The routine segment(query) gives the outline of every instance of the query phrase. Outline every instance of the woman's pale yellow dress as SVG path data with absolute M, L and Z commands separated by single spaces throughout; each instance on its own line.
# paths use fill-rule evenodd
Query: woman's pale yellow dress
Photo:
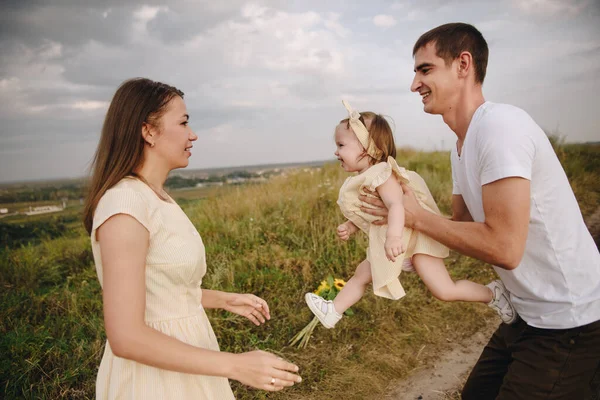
M 146 302 L 145 321 L 147 325 L 167 335 L 194 346 L 219 351 L 217 340 L 201 303 L 202 292 L 201 285 L 206 269 L 205 249 L 201 238 L 192 223 L 177 204 L 163 201 L 144 183 L 134 178 L 124 178 L 101 198 L 94 216 L 91 238 L 93 254 L 99 280 L 102 286 L 103 269 L 99 244 L 96 238 L 96 230 L 110 217 L 117 214 L 128 214 L 141 223 L 150 232 L 148 253 L 146 260 Z M 234 398 L 227 378 L 180 373 L 157 368 L 115 356 L 107 342 L 96 380 L 96 399 L 134 399 L 138 400 L 167 399 L 229 400 Z
M 393 262 L 387 259 L 384 247 L 388 225 L 379 226 L 371 223 L 381 219 L 361 211 L 360 205 L 369 206 L 369 204 L 361 202 L 358 197 L 360 194 L 371 195 L 364 190 L 374 191 L 389 178 L 396 179 L 408 185 L 414 192 L 420 205 L 429 211 L 441 214 L 424 180 L 417 173 L 398 166 L 393 158 L 389 157 L 387 161 L 376 164 L 360 174 L 347 178 L 340 190 L 338 204 L 344 216 L 369 236 L 369 246 L 367 252 L 367 259 L 371 265 L 374 293 L 379 296 L 396 300 L 404 296 L 405 292 L 399 278 L 402 271 L 414 271 L 411 261 L 411 257 L 416 254 L 426 254 L 443 259 L 449 255 L 449 251 L 447 247 L 421 233 L 405 227 L 403 232 L 403 236 L 406 252 Z

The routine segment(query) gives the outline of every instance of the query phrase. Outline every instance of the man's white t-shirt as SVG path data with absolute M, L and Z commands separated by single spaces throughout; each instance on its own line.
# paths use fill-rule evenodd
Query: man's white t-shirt
M 564 171 L 545 133 L 526 112 L 514 106 L 485 102 L 476 111 L 469 126 L 459 158 L 456 147 L 451 154 L 453 185 L 453 194 L 461 195 L 474 221 L 485 222 L 482 198 L 482 186 L 501 179 L 511 177 L 521 177 L 530 181 L 531 190 L 529 227 L 525 250 L 521 263 L 514 271 L 493 267 L 511 294 L 511 299 L 518 313 L 529 325 L 540 328 L 563 329 L 580 326 L 600 320 L 600 255 L 598 249 L 585 225 L 577 202 Z

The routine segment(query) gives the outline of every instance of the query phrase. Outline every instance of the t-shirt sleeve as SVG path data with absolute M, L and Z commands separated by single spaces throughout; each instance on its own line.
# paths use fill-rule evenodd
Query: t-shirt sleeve
M 535 155 L 535 144 L 528 132 L 531 120 L 522 115 L 518 115 L 513 118 L 507 118 L 503 121 L 491 120 L 483 127 L 478 136 L 479 156 L 478 161 L 481 186 L 501 179 L 511 177 L 521 177 L 531 181 L 532 168 Z
M 94 213 L 92 231 L 95 238 L 95 231 L 107 220 L 111 217 L 118 214 L 126 214 L 132 216 L 149 231 L 149 213 L 148 206 L 141 194 L 131 189 L 125 188 L 123 189 L 110 189 L 102 196 L 98 204 Z

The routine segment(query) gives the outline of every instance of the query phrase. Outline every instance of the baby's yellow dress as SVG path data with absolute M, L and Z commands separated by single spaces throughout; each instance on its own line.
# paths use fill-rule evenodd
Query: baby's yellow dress
M 217 340 L 201 303 L 202 290 L 201 285 L 206 269 L 205 249 L 200 236 L 190 220 L 177 204 L 163 201 L 144 183 L 134 178 L 127 177 L 106 192 L 99 202 L 94 215 L 91 237 L 92 247 L 98 278 L 102 286 L 103 270 L 99 243 L 96 239 L 96 230 L 110 217 L 117 214 L 128 214 L 141 223 L 149 232 L 149 245 L 146 261 L 146 300 L 145 321 L 148 326 L 188 344 L 202 348 L 219 351 Z M 183 399 L 228 400 L 234 397 L 227 378 L 189 374 L 165 370 L 115 356 L 107 340 L 96 383 L 96 399 L 134 399 L 139 400 L 162 399 Z
M 379 226 L 371 223 L 381 218 L 366 213 L 360 210 L 361 205 L 369 207 L 368 203 L 362 203 L 358 198 L 359 194 L 369 195 L 364 189 L 373 191 L 387 180 L 390 176 L 406 184 L 413 190 L 420 205 L 424 208 L 434 213 L 441 214 L 425 182 L 417 173 L 398 166 L 394 158 L 388 157 L 387 162 L 382 162 L 372 166 L 360 174 L 347 178 L 340 190 L 338 204 L 344 216 L 369 236 L 369 246 L 367 252 L 367 259 L 370 263 L 373 282 L 373 290 L 376 295 L 395 300 L 402 298 L 405 292 L 400 282 L 399 277 L 403 269 L 407 271 L 414 271 L 410 259 L 415 254 L 426 254 L 443 259 L 449 255 L 448 248 L 424 234 L 405 227 L 403 233 L 403 239 L 406 251 L 403 255 L 398 256 L 394 262 L 389 261 L 386 256 L 384 246 L 386 238 L 387 225 Z

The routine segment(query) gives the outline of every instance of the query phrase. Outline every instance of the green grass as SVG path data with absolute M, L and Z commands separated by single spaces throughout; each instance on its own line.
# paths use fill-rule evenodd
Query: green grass
M 495 318 L 484 305 L 440 302 L 431 296 L 414 273 L 401 276 L 408 296 L 396 302 L 376 297 L 370 292 L 354 307 L 355 315 L 341 321 L 340 329 L 326 330 L 318 326 L 308 347 L 301 350 L 287 346 L 288 341 L 313 317 L 303 302 L 303 294 L 316 288 L 328 273 L 347 280 L 365 255 L 366 238 L 360 235 L 346 243 L 336 240 L 335 227 L 343 220 L 336 204 L 338 189 L 347 175 L 335 164 L 304 172 L 299 170 L 261 185 L 216 188 L 203 192 L 199 201 L 187 192 L 179 201 L 202 235 L 207 251 L 208 271 L 203 284 L 204 288 L 255 293 L 269 301 L 273 319 L 263 327 L 256 327 L 239 317 L 216 311 L 208 313 L 223 351 L 241 352 L 258 348 L 274 352 L 300 365 L 304 383 L 282 392 L 267 395 L 232 382 L 237 399 L 312 399 L 335 398 L 358 399 L 383 397 L 389 385 L 431 360 L 436 351 L 418 352 L 425 344 L 428 349 L 442 349 L 445 343 L 469 336 L 486 324 L 486 319 Z M 89 241 L 80 225 L 68 224 L 68 230 L 60 237 L 37 237 L 28 244 L 7 246 L 0 250 L 0 396 L 7 399 L 93 398 L 95 378 L 105 340 L 102 318 L 101 294 L 94 268 Z M 599 147 L 556 145 L 585 216 L 597 208 L 600 189 Z M 427 153 L 404 151 L 398 155 L 398 162 L 422 174 L 443 212 L 449 213 L 451 186 L 449 154 L 445 152 Z M 492 269 L 479 262 L 453 253 L 446 263 L 452 276 L 484 283 L 495 278 Z

